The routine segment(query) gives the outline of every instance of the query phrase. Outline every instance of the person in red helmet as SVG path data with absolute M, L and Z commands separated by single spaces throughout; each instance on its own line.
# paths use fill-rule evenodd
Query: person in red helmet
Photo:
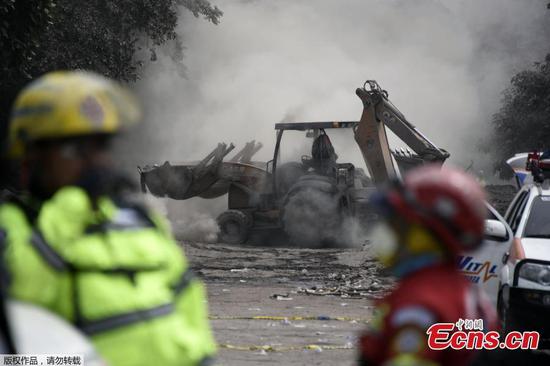
M 486 212 L 484 191 L 474 178 L 457 169 L 437 166 L 423 166 L 413 170 L 406 175 L 403 182 L 395 182 L 388 189 L 377 194 L 372 200 L 382 219 L 373 233 L 373 250 L 379 259 L 399 280 L 396 289 L 379 302 L 369 329 L 359 339 L 359 364 L 363 366 L 370 365 L 435 365 L 456 366 L 469 364 L 474 355 L 472 350 L 433 350 L 428 347 L 427 329 L 436 322 L 455 323 L 461 319 L 482 319 L 485 328 L 493 328 L 496 323 L 496 316 L 485 296 L 459 273 L 455 266 L 458 253 L 478 248 L 482 242 Z

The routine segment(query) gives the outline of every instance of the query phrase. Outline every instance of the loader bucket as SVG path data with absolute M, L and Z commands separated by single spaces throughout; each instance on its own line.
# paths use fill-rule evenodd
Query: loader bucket
M 201 195 L 206 191 L 220 179 L 219 169 L 222 165 L 224 157 L 234 148 L 233 144 L 228 145 L 220 143 L 215 149 L 202 160 L 196 164 L 171 165 L 168 161 L 161 165 L 138 167 L 142 191 L 146 193 L 147 189 L 153 195 L 159 197 L 166 197 L 178 200 L 182 200 Z
M 160 197 L 168 197 L 174 199 L 185 199 L 193 182 L 193 177 L 192 168 L 185 166 L 173 166 L 168 162 L 166 162 L 160 166 L 145 167 L 140 170 L 140 179 L 142 190 L 144 192 L 148 191 L 155 196 Z

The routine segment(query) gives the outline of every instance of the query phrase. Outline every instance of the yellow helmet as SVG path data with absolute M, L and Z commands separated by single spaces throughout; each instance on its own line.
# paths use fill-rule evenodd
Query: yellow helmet
M 44 75 L 31 83 L 20 92 L 13 106 L 9 129 L 8 153 L 12 158 L 22 157 L 27 144 L 36 141 L 94 134 L 110 134 L 118 132 L 139 119 L 140 115 L 140 109 L 133 96 L 117 83 L 102 76 L 88 72 L 78 71 L 56 71 Z

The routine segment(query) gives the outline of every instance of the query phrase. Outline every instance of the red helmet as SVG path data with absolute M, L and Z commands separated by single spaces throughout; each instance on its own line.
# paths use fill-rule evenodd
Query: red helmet
M 406 219 L 421 225 L 432 231 L 446 246 L 455 255 L 461 252 L 478 248 L 482 242 L 484 230 L 484 221 L 486 217 L 485 192 L 476 180 L 471 176 L 459 169 L 432 165 L 427 165 L 415 169 L 405 176 L 404 182 L 388 192 L 386 198 L 388 203 L 396 213 Z

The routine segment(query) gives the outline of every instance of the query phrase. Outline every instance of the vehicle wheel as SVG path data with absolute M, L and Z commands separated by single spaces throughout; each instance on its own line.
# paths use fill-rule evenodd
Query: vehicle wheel
M 282 196 L 286 195 L 290 189 L 306 172 L 304 165 L 296 162 L 289 162 L 283 164 L 277 168 L 276 181 L 276 186 L 278 194 Z
M 231 244 L 242 244 L 248 239 L 249 229 L 252 224 L 251 220 L 252 216 L 244 212 L 237 210 L 229 210 L 224 212 L 216 219 L 221 232 L 218 235 L 218 241 L 221 242 Z
M 341 235 L 341 215 L 339 203 L 339 196 L 328 178 L 314 175 L 303 177 L 293 186 L 285 197 L 281 214 L 281 222 L 285 232 L 289 235 L 292 244 L 303 247 L 315 248 L 336 245 Z

